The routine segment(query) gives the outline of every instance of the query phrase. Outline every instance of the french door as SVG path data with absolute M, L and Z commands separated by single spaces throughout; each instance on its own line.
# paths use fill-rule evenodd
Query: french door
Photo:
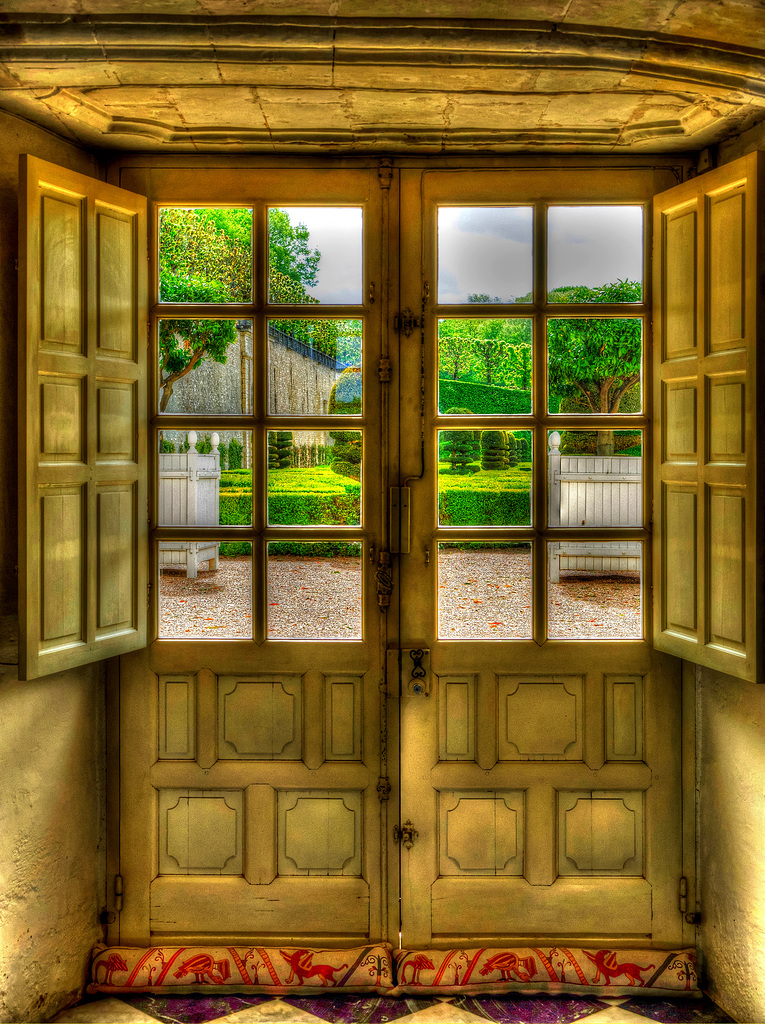
M 646 204 L 667 182 L 661 172 L 405 168 L 400 171 L 380 167 L 176 168 L 126 166 L 121 181 L 153 202 L 151 340 L 152 642 L 147 650 L 124 656 L 112 683 L 120 711 L 111 735 L 119 738 L 119 843 L 109 853 L 122 907 L 110 937 L 123 943 L 245 941 L 340 945 L 377 937 L 410 946 L 578 939 L 620 945 L 675 945 L 690 939 L 676 897 L 684 863 L 681 779 L 680 661 L 656 654 L 649 645 L 648 331 Z M 565 345 L 592 345 L 588 329 L 623 351 L 611 385 L 595 367 L 581 387 Z M 607 246 L 603 281 L 573 278 L 578 254 Z M 630 295 L 602 289 L 624 277 L 633 283 Z M 214 272 L 199 253 L 221 250 Z M 602 406 L 587 407 L 597 386 Z

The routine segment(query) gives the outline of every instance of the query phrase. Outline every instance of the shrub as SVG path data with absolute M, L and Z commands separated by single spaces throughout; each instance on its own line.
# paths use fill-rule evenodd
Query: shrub
M 169 440 L 163 436 L 160 443 L 160 452 L 166 454 L 173 453 L 177 452 L 176 451 L 175 445 Z
M 228 451 L 228 465 L 231 470 L 242 468 L 242 457 L 243 449 L 241 444 L 236 437 L 235 437 L 230 440 Z
M 439 412 L 447 414 L 454 411 L 448 407 L 463 407 L 467 413 L 482 414 L 522 414 L 531 413 L 531 395 L 529 391 L 476 383 L 468 381 L 456 381 L 442 377 L 439 381 Z
M 342 371 L 332 388 L 328 404 L 328 414 L 360 414 L 362 409 L 362 378 L 361 367 L 351 366 Z
M 268 469 L 283 469 L 292 465 L 293 457 L 293 433 L 289 431 L 268 431 Z
M 467 526 L 472 525 L 528 525 L 530 521 L 530 491 L 528 478 L 521 477 L 516 469 L 506 473 L 487 472 L 468 478 L 444 474 L 442 469 L 439 473 L 439 522 L 443 525 Z
M 493 470 L 504 471 L 509 468 L 509 436 L 507 432 L 502 430 L 484 430 L 481 434 L 480 442 L 481 452 L 481 468 L 485 470 Z
M 508 450 L 507 454 L 508 464 L 511 467 L 517 466 L 518 462 L 517 441 L 515 436 L 512 432 L 508 432 Z
M 470 464 L 476 461 L 480 455 L 480 438 L 481 432 L 477 430 L 461 429 L 441 431 L 439 435 L 440 458 L 448 462 L 452 473 L 459 475 L 466 475 L 476 472 L 479 467 L 471 468 Z M 470 414 L 472 410 L 462 407 L 455 407 L 447 409 L 447 414 L 456 415 Z
M 224 441 L 220 441 L 218 447 L 220 459 L 220 466 L 221 470 L 226 470 L 228 463 L 228 445 Z
M 330 431 L 329 435 L 334 443 L 330 450 L 331 468 L 338 475 L 351 477 L 355 479 L 360 479 L 362 454 L 362 437 L 360 431 Z

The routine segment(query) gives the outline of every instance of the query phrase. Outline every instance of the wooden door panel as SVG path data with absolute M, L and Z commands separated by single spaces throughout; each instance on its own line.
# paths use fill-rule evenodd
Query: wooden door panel
M 142 647 L 146 639 L 145 603 L 147 554 L 146 503 L 146 348 L 138 343 L 146 324 L 146 199 L 31 157 L 22 158 L 21 229 L 27 240 L 20 261 L 20 366 L 21 536 L 22 616 L 21 671 L 28 679 Z
M 762 534 L 756 520 L 759 379 L 757 367 L 758 275 L 762 231 L 759 192 L 763 175 L 761 154 L 753 154 L 657 195 L 654 208 L 655 386 L 662 393 L 662 416 L 656 417 L 654 485 L 658 496 L 654 551 L 657 594 L 653 640 L 658 648 L 749 681 L 761 677 L 761 634 Z

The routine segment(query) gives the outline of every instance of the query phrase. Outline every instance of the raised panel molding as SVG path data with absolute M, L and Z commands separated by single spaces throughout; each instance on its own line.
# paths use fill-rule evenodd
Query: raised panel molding
M 475 793 L 475 791 L 444 791 L 440 792 L 440 875 L 519 875 L 523 874 L 524 848 L 524 791 L 518 790 Z
M 741 463 L 745 461 L 745 384 L 742 378 L 707 378 L 708 410 L 708 419 L 707 459 L 711 462 Z
M 299 791 L 279 791 L 277 799 L 278 875 L 361 875 L 361 792 L 354 790 L 303 790 Z
M 626 675 L 622 676 L 606 675 L 606 760 L 639 761 L 643 759 L 643 677 L 638 675 Z
M 241 875 L 243 866 L 242 846 L 243 816 L 243 793 L 239 791 L 175 789 L 159 790 L 159 868 L 161 874 Z
M 97 630 L 100 635 L 134 627 L 135 611 L 137 604 L 135 539 L 137 530 L 135 485 L 131 483 L 98 485 L 96 489 L 97 571 Z
M 666 462 L 695 462 L 697 457 L 697 395 L 695 382 L 662 383 L 666 424 L 666 440 L 662 459 Z
M 745 496 L 744 488 L 729 488 L 707 487 L 707 502 L 709 549 L 708 616 L 707 632 L 709 641 L 735 652 L 743 651 L 745 640 L 745 600 L 747 567 L 744 560 Z
M 664 289 L 665 293 L 665 359 L 677 358 L 694 352 L 697 344 L 695 307 L 696 289 L 696 248 L 697 242 L 696 213 L 695 204 L 672 212 L 664 217 L 665 271 Z
M 96 385 L 97 393 L 97 454 L 99 459 L 113 461 L 135 461 L 135 445 L 136 427 L 135 404 L 136 400 L 135 385 L 131 383 L 99 380 Z
M 196 752 L 196 680 L 194 675 L 159 676 L 158 698 L 159 702 L 159 732 L 158 755 L 159 759 L 194 760 Z
M 662 628 L 681 634 L 692 640 L 696 640 L 697 620 L 697 499 L 694 485 L 662 484 L 663 515 L 665 528 L 662 537 L 662 562 L 664 569 L 661 592 L 663 604 L 661 620 Z
M 639 791 L 578 791 L 558 793 L 559 874 L 563 876 L 582 875 L 609 875 L 638 876 L 642 874 L 643 850 L 643 793 Z
M 575 676 L 526 677 L 503 676 L 498 679 L 500 725 L 498 738 L 499 760 L 583 760 L 583 678 Z
M 84 406 L 84 379 L 78 376 L 69 376 L 46 374 L 40 376 L 40 462 L 84 462 L 86 457 L 86 434 L 83 414 Z
M 84 349 L 83 317 L 81 285 L 83 269 L 83 201 L 77 198 L 43 194 L 41 221 L 42 246 L 41 331 L 40 347 L 80 352 Z
M 84 487 L 74 485 L 65 487 L 47 486 L 40 487 L 41 521 L 41 599 L 40 603 L 41 627 L 40 632 L 43 648 L 84 641 L 83 577 L 85 570 L 85 556 L 82 526 L 84 518 Z
M 362 679 L 357 676 L 333 676 L 325 678 L 325 736 L 324 741 L 326 760 L 360 760 L 362 756 Z
M 219 757 L 229 759 L 300 760 L 302 746 L 302 680 L 297 676 L 262 679 L 221 676 L 218 681 L 218 735 Z
M 98 292 L 98 348 L 112 357 L 134 359 L 134 326 L 135 284 L 131 271 L 134 265 L 132 254 L 135 243 L 133 218 L 108 209 L 98 209 L 96 217 L 97 226 Z
M 709 286 L 708 299 L 708 342 L 710 352 L 741 347 L 744 331 L 745 315 L 744 260 L 745 238 L 745 194 L 739 184 L 731 190 L 708 198 L 708 240 L 707 253 Z
M 439 706 L 439 760 L 474 760 L 476 755 L 475 739 L 476 703 L 476 677 L 472 675 L 457 677 L 439 676 L 437 689 Z

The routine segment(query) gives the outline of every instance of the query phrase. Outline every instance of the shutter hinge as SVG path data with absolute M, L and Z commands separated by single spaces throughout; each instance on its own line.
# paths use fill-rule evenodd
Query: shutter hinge
M 385 356 L 379 359 L 378 367 L 379 379 L 381 383 L 389 383 L 391 379 L 391 360 Z
M 115 905 L 115 909 L 118 913 L 123 909 L 123 878 L 119 874 L 115 876 L 114 885 Z
M 684 916 L 684 920 L 689 924 L 698 925 L 701 920 L 701 913 L 687 910 L 688 884 L 687 878 L 684 876 L 679 879 L 679 911 Z
M 422 328 L 424 322 L 422 317 L 415 316 L 409 308 L 407 308 L 394 316 L 394 330 L 398 333 L 403 333 L 406 337 L 410 337 L 415 328 Z

